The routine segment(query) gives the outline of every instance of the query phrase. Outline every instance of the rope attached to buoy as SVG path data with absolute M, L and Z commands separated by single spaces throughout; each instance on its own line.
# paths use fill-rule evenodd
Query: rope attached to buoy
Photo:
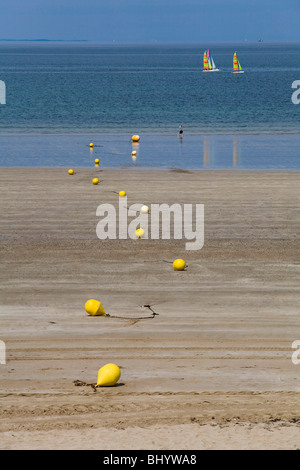
M 154 312 L 154 311 L 151 306 L 147 304 L 140 307 L 148 308 L 152 313 L 152 315 L 144 317 L 136 317 L 120 316 L 107 314 L 106 316 L 110 317 L 111 318 L 125 319 L 134 320 L 138 320 L 154 318 L 155 316 L 159 315 L 158 313 Z

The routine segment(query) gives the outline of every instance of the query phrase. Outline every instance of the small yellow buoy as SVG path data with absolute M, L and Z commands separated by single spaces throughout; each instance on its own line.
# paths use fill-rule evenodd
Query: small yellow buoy
M 186 265 L 185 261 L 181 259 L 176 259 L 173 263 L 173 269 L 176 271 L 181 271 L 185 269 Z
M 141 213 L 144 214 L 150 213 L 149 212 L 150 210 L 148 206 L 144 205 L 143 205 L 140 210 Z
M 98 178 L 94 178 L 92 181 L 93 184 L 96 185 L 100 182 L 99 181 Z
M 94 144 L 92 143 L 90 143 L 89 146 L 91 148 L 93 148 Z
M 135 231 L 135 235 L 137 238 L 141 238 L 143 237 L 145 233 L 144 229 L 140 228 Z
M 122 197 L 126 196 L 126 192 L 123 190 L 119 192 L 119 196 Z
M 100 368 L 98 372 L 97 382 L 96 387 L 101 386 L 113 386 L 117 383 L 120 378 L 121 374 L 120 368 L 115 364 L 111 363 L 109 363 Z
M 109 316 L 109 314 L 105 312 L 105 311 L 100 301 L 93 299 L 89 299 L 85 304 L 85 309 L 88 314 L 92 316 L 96 316 L 103 315 Z
M 140 138 L 140 136 L 138 135 L 133 135 L 132 137 L 132 141 L 135 142 L 139 142 Z
M 96 159 L 94 160 L 95 164 L 99 164 L 100 160 L 99 162 L 99 159 Z
M 73 175 L 74 174 L 74 170 L 73 169 L 69 169 L 68 171 L 69 175 Z
M 131 156 L 136 156 L 137 152 L 136 151 L 132 151 L 131 154 Z

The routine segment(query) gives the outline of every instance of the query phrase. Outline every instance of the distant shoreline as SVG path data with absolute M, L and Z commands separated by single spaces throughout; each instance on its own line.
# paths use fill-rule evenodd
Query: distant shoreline
M 73 40 L 55 39 L 0 39 L 0 42 L 91 42 L 83 39 Z
M 50 43 L 54 42 L 67 43 L 96 43 L 110 45 L 139 45 L 143 46 L 147 45 L 151 46 L 158 45 L 158 46 L 163 45 L 198 45 L 206 45 L 207 43 L 215 45 L 222 44 L 255 45 L 263 45 L 286 44 L 299 44 L 300 41 L 290 40 L 286 40 L 282 41 L 278 40 L 238 40 L 210 41 L 203 41 L 205 40 L 197 41 L 143 41 L 136 42 L 128 41 L 104 41 L 89 39 L 48 39 L 44 38 L 30 39 L 21 39 L 15 38 L 11 39 L 5 38 L 0 38 L 0 42 L 33 42 Z

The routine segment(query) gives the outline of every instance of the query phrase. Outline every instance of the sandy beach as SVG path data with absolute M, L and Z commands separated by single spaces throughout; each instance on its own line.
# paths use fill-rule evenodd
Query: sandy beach
M 299 300 L 300 271 L 299 256 L 299 172 L 277 171 L 204 170 L 194 171 L 179 170 L 105 169 L 100 168 L 75 169 L 75 175 L 69 176 L 66 168 L 1 168 L 1 339 L 6 344 L 6 364 L 0 364 L 1 388 L 0 397 L 1 449 L 300 449 L 300 366 L 292 363 L 292 342 L 300 339 Z M 127 191 L 127 203 L 205 204 L 205 241 L 202 250 L 186 251 L 185 240 L 98 240 L 96 208 L 103 203 L 118 205 L 119 190 Z M 112 361 L 121 368 L 121 379 L 115 387 L 93 389 L 99 368 Z M 89 298 L 99 299 L 111 317 L 91 317 L 84 311 L 84 304 Z M 173 272 L 171 261 L 183 258 L 188 266 L 184 272 Z M 153 316 L 145 305 L 150 305 L 157 315 Z M 97 185 L 91 183 L 96 175 L 101 182 Z

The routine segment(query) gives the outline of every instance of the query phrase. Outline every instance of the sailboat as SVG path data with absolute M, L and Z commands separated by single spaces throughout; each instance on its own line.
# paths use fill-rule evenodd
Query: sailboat
M 203 72 L 213 72 L 221 70 L 219 69 L 215 66 L 215 65 L 214 61 L 211 55 L 209 50 L 208 50 L 204 52 L 203 61 L 203 65 L 204 69 Z
M 243 71 L 239 61 L 237 58 L 237 53 L 235 52 L 233 56 L 233 72 L 231 72 L 235 74 L 244 73 L 244 71 Z

